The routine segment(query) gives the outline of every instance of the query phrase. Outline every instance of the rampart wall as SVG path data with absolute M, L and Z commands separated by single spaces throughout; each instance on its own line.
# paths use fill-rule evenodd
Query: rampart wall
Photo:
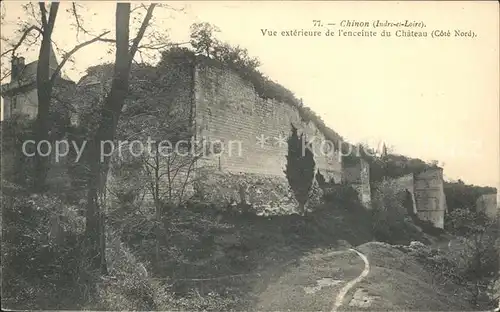
M 440 167 L 435 169 L 429 169 L 415 176 L 414 190 L 417 209 L 419 218 L 423 220 L 430 220 L 436 227 L 443 228 L 444 226 L 444 216 L 446 209 L 446 201 L 443 184 L 443 171 Z
M 342 168 L 338 153 L 332 153 L 328 156 L 321 152 L 321 143 L 327 140 L 313 122 L 306 122 L 301 119 L 297 108 L 288 104 L 269 99 L 262 99 L 255 91 L 251 83 L 246 81 L 230 70 L 201 64 L 197 67 L 195 78 L 195 93 L 197 134 L 210 140 L 221 140 L 224 150 L 219 157 L 211 157 L 211 161 L 222 171 L 252 173 L 284 177 L 287 148 L 286 141 L 291 131 L 291 124 L 298 128 L 299 133 L 305 133 L 309 141 L 312 141 L 315 154 L 316 166 L 325 177 L 340 182 Z
M 497 200 L 497 194 L 484 194 L 479 197 L 476 202 L 476 207 L 478 211 L 482 211 L 486 213 L 487 216 L 493 219 L 496 218 L 500 217 L 500 211 Z
M 360 161 L 354 165 L 344 165 L 343 169 L 342 178 L 343 182 L 347 183 L 357 190 L 360 200 L 366 208 L 371 208 L 371 197 L 370 176 L 369 171 L 370 173 L 369 165 L 366 161 L 360 158 Z
M 414 209 L 420 220 L 427 220 L 433 223 L 437 228 L 444 228 L 444 216 L 447 208 L 443 185 L 443 171 L 440 167 L 435 169 L 430 169 L 418 174 L 410 174 L 393 179 L 393 184 L 397 189 L 397 191 L 402 191 L 407 190 L 412 194 L 412 198 Z
M 252 204 L 266 201 L 262 199 L 272 193 L 271 206 L 275 207 L 292 202 L 285 175 L 287 147 L 286 141 L 291 132 L 292 123 L 298 130 L 299 134 L 304 133 L 307 139 L 312 145 L 315 156 L 316 167 L 326 179 L 340 183 L 342 175 L 342 164 L 338 153 L 332 144 L 328 143 L 324 135 L 314 123 L 302 120 L 297 107 L 271 99 L 263 99 L 256 92 L 252 84 L 228 69 L 199 63 L 195 71 L 194 86 L 196 135 L 209 141 L 220 141 L 222 147 L 218 155 L 210 155 L 200 162 L 201 166 L 209 167 L 217 174 L 219 181 L 218 185 L 225 185 L 223 175 L 230 176 L 230 180 L 239 180 L 233 184 L 234 193 Z M 259 188 L 250 192 L 248 186 L 257 183 Z M 225 194 L 231 193 L 225 186 Z

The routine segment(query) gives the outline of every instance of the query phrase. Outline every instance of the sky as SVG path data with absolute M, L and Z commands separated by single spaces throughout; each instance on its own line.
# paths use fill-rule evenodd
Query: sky
M 155 30 L 174 42 L 185 42 L 189 40 L 189 26 L 195 22 L 208 22 L 218 26 L 221 32 L 216 35 L 221 40 L 247 48 L 251 55 L 260 58 L 262 72 L 292 91 L 322 118 L 328 126 L 352 143 L 367 143 L 375 148 L 384 141 L 396 153 L 429 161 L 436 160 L 443 166 L 446 179 L 461 179 L 467 183 L 500 187 L 499 86 L 499 6 L 496 1 L 458 2 L 395 2 L 311 2 L 265 2 L 207 1 L 179 2 L 171 4 L 177 8 L 184 8 L 183 13 L 162 8 L 155 12 Z M 312 20 L 321 20 L 322 24 L 337 23 L 332 29 L 338 29 L 342 20 L 372 21 L 377 20 L 422 21 L 428 34 L 427 38 L 381 37 L 271 37 L 262 35 L 262 29 L 283 30 L 324 30 L 327 26 L 315 27 Z M 80 2 L 85 25 L 97 34 L 103 29 L 114 31 L 115 2 L 86 2 Z M 84 48 L 75 55 L 74 62 L 64 69 L 65 74 L 77 82 L 87 67 L 114 59 L 107 44 L 96 44 Z M 62 2 L 54 33 L 54 40 L 58 46 L 69 49 L 86 38 L 81 33 L 77 41 L 71 15 L 65 11 L 71 5 L 67 2 Z M 2 2 L 7 21 L 2 28 L 2 34 L 14 38 L 15 22 L 26 17 L 21 7 L 22 2 Z M 475 31 L 477 38 L 430 38 L 431 30 L 449 30 L 453 33 L 455 29 Z M 29 51 L 25 53 L 28 62 L 35 60 L 37 52 Z

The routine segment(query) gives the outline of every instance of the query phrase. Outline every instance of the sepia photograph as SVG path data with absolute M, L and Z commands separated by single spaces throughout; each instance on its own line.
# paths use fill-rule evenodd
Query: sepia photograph
M 322 311 L 500 311 L 500 4 L 496 1 L 165 1 L 150 2 L 80 1 L 33 2 L 9 0 L 0 3 L 1 193 L 1 309 L 5 311 L 221 311 L 303 312 Z

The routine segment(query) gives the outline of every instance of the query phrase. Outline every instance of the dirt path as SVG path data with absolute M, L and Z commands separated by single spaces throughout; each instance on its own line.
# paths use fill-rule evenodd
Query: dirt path
M 359 276 L 354 279 L 350 281 L 341 289 L 336 298 L 333 307 L 331 311 L 336 312 L 340 306 L 342 306 L 344 299 L 345 295 L 358 283 L 362 280 L 369 274 L 370 270 L 370 265 L 368 260 L 366 256 L 360 252 L 354 249 L 348 249 L 351 251 L 355 252 L 363 261 L 365 266 L 364 269 Z
M 277 280 L 272 282 L 260 296 L 256 307 L 257 311 L 334 311 L 343 304 L 345 295 L 360 281 L 368 274 L 370 268 L 367 259 L 360 253 L 354 250 L 333 251 L 329 250 L 318 250 L 300 259 L 299 264 L 288 268 Z

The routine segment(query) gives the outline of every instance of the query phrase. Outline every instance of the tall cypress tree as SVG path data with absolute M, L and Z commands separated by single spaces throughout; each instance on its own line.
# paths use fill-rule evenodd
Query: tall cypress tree
M 288 140 L 288 153 L 286 157 L 287 161 L 285 173 L 290 186 L 299 205 L 299 210 L 301 214 L 305 214 L 305 205 L 309 197 L 309 193 L 313 182 L 315 171 L 315 165 L 314 156 L 309 145 L 305 139 L 303 133 L 299 136 L 296 128 L 291 124 L 291 134 Z

